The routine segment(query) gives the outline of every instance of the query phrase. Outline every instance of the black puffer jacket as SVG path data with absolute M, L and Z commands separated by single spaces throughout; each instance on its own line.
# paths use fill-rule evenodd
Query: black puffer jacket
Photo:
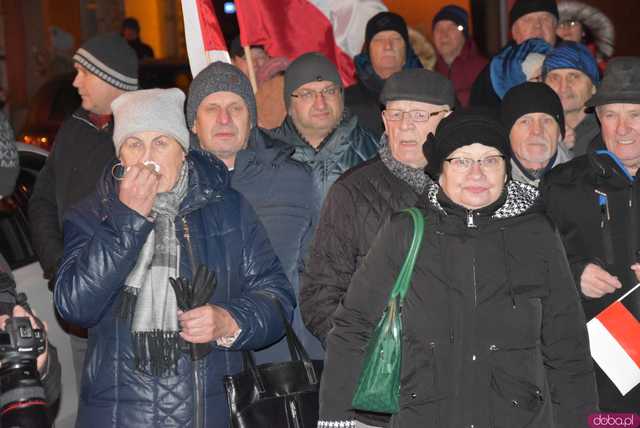
M 612 153 L 604 150 L 599 150 L 579 157 L 551 171 L 543 181 L 541 189 L 547 212 L 555 223 L 563 239 L 569 261 L 577 284 L 587 264 L 592 263 L 599 265 L 612 275 L 617 276 L 623 287 L 598 299 L 587 298 L 580 292 L 587 320 L 591 319 L 638 283 L 630 266 L 638 260 L 640 245 L 640 182 L 629 175 Z M 637 411 L 640 401 L 640 386 L 623 396 L 598 366 L 596 370 L 601 408 L 607 411 Z M 634 293 L 625 299 L 625 304 L 640 310 L 640 293 Z M 606 199 L 607 203 L 599 206 Z
M 403 304 L 403 354 L 400 399 L 401 411 L 390 419 L 393 427 L 406 427 L 583 428 L 587 423 L 587 415 L 597 409 L 596 392 L 584 318 L 561 242 L 546 217 L 532 209 L 537 193 L 534 187 L 511 181 L 505 194 L 495 203 L 478 211 L 468 211 L 450 202 L 435 185 L 430 189 L 428 205 L 420 199 L 425 217 L 425 234 L 414 272 L 410 289 Z M 328 351 L 320 392 L 321 427 L 338 426 L 339 420 L 349 424 L 351 400 L 363 363 L 365 347 L 382 313 L 413 236 L 413 223 L 407 214 L 397 214 L 383 227 L 361 267 L 354 276 L 345 298 L 334 315 L 334 328 L 328 336 Z M 356 418 L 375 425 L 385 424 L 371 414 L 359 413 Z
M 299 304 L 305 324 L 315 336 L 324 341 L 332 325 L 331 317 L 346 292 L 352 276 L 360 265 L 381 227 L 392 213 L 414 205 L 418 197 L 414 190 L 406 183 L 392 174 L 378 156 L 350 171 L 338 180 L 331 189 L 325 201 L 306 269 L 303 273 Z

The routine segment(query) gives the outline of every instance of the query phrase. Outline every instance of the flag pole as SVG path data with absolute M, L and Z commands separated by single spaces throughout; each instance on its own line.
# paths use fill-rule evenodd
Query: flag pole
M 257 85 L 256 78 L 251 55 L 251 47 L 246 45 L 243 47 L 245 55 L 245 60 L 247 61 L 249 76 L 249 78 L 254 94 L 257 92 Z

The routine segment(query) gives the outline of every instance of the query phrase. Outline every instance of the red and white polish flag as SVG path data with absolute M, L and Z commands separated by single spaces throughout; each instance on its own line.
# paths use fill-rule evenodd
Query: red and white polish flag
M 304 53 L 312 51 L 321 52 L 335 63 L 346 87 L 355 82 L 354 74 L 355 69 L 352 57 L 360 52 L 364 39 L 366 24 L 370 18 L 379 12 L 388 10 L 381 0 L 235 0 L 240 32 L 241 45 L 262 45 L 270 56 L 284 56 L 292 60 Z
M 185 35 L 187 51 L 192 75 L 194 77 L 209 64 L 216 61 L 231 62 L 225 41 L 216 16 L 212 0 L 181 0 L 183 14 Z
M 592 357 L 619 390 L 623 396 L 640 383 L 640 314 L 636 306 L 625 305 L 625 298 L 634 293 L 640 293 L 640 283 L 587 323 Z

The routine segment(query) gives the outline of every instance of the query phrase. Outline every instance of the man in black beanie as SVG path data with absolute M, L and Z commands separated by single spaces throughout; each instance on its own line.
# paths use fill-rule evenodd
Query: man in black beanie
M 557 42 L 556 30 L 558 25 L 559 14 L 555 0 L 517 0 L 510 11 L 510 26 L 513 39 L 503 50 L 523 43 L 528 40 L 536 38 L 542 39 L 551 46 L 555 46 Z M 498 107 L 501 101 L 493 88 L 490 68 L 491 60 L 476 79 L 471 90 L 470 105 L 479 106 Z M 501 56 L 499 52 L 496 56 Z
M 336 67 L 330 60 L 320 53 L 312 52 L 301 55 L 290 64 L 285 73 L 284 84 L 284 97 L 287 115 L 280 127 L 268 131 L 271 136 L 287 144 L 294 150 L 292 158 L 308 165 L 312 172 L 317 193 L 319 207 L 332 184 L 347 170 L 375 156 L 378 148 L 378 140 L 359 125 L 359 118 L 344 107 L 343 85 Z
M 83 44 L 72 57 L 77 74 L 72 85 L 77 89 L 82 101 L 81 107 L 64 121 L 55 139 L 52 150 L 45 165 L 39 174 L 29 205 L 29 215 L 31 223 L 33 243 L 45 276 L 49 281 L 50 289 L 54 283 L 59 261 L 63 253 L 62 219 L 65 213 L 71 206 L 95 190 L 95 186 L 104 168 L 114 157 L 114 146 L 112 141 L 113 125 L 111 102 L 121 94 L 138 89 L 138 60 L 135 52 L 122 36 L 115 34 L 104 34 L 93 37 Z M 71 325 L 66 325 L 71 341 L 77 385 L 79 391 L 86 346 L 86 332 Z
M 541 83 L 526 82 L 511 89 L 506 93 L 501 105 L 501 117 L 505 127 L 509 133 L 512 152 L 512 178 L 537 187 L 542 177 L 555 166 L 569 161 L 572 157 L 562 142 L 565 134 L 565 128 L 564 115 L 561 102 L 558 96 L 548 85 Z
M 361 53 L 354 58 L 356 70 L 357 83 L 347 88 L 345 92 L 346 107 L 359 117 L 360 123 L 377 138 L 381 136 L 383 129 L 379 99 L 385 80 L 395 73 L 403 69 L 414 68 L 422 68 L 422 64 L 411 48 L 406 22 L 401 16 L 391 12 L 380 12 L 371 18 L 367 23 L 364 42 Z

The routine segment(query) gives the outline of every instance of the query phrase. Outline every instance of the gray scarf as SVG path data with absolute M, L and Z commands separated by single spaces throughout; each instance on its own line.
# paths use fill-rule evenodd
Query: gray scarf
M 131 329 L 137 368 L 142 371 L 149 371 L 158 377 L 171 370 L 175 371 L 179 352 L 178 335 L 177 304 L 175 294 L 168 280 L 171 277 L 178 277 L 179 245 L 176 235 L 175 220 L 181 203 L 187 193 L 188 181 L 188 168 L 185 160 L 176 185 L 171 191 L 157 194 L 152 210 L 151 216 L 155 218 L 154 228 L 149 235 L 140 253 L 135 266 L 126 279 L 119 310 L 120 317 L 131 321 Z
M 402 163 L 393 157 L 390 150 L 386 134 L 382 137 L 381 146 L 378 152 L 383 163 L 391 172 L 395 176 L 406 183 L 419 195 L 423 193 L 433 182 L 431 178 L 426 174 L 423 168 L 414 168 Z

